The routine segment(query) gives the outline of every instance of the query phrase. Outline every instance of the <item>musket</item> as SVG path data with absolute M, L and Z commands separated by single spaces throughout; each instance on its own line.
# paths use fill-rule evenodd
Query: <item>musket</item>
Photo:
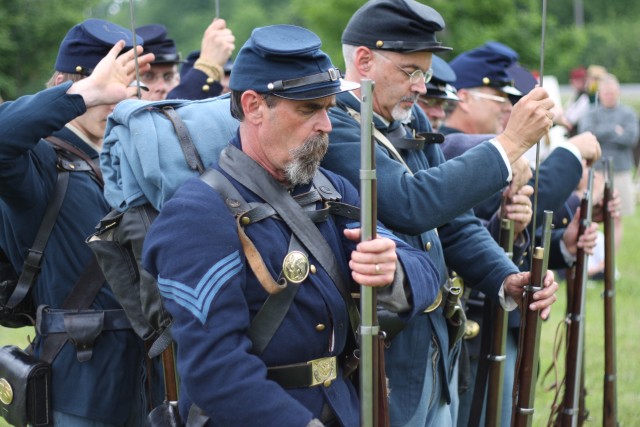
M 530 310 L 529 306 L 533 301 L 533 294 L 543 288 L 543 281 L 546 275 L 548 264 L 550 235 L 553 211 L 545 210 L 543 215 L 542 240 L 542 245 L 535 248 L 531 266 L 530 283 L 524 290 L 522 306 L 524 311 L 521 316 L 520 337 L 518 352 L 518 362 L 516 366 L 516 376 L 514 384 L 514 403 L 511 422 L 511 427 L 518 427 L 531 426 L 534 412 L 534 406 L 536 382 L 538 376 L 541 323 L 538 310 Z
M 490 351 L 487 357 L 489 364 L 488 368 L 487 391 L 487 399 L 485 419 L 485 427 L 496 427 L 501 425 L 503 384 L 506 355 L 506 336 L 508 329 L 508 315 L 499 304 L 491 302 L 492 322 L 492 332 Z M 499 244 L 511 260 L 513 258 L 514 236 L 514 221 L 506 218 L 501 218 L 500 225 Z M 485 329 L 485 333 L 490 332 Z
M 585 320 L 584 311 L 586 303 L 586 289 L 588 261 L 588 255 L 583 248 L 578 248 L 576 256 L 575 273 L 573 283 L 572 300 L 567 303 L 572 307 L 567 317 L 568 321 L 567 336 L 567 346 L 565 362 L 565 381 L 564 396 L 558 416 L 562 427 L 575 427 L 585 420 L 580 419 L 579 401 L 582 388 L 584 361 L 584 344 Z M 580 222 L 578 236 L 582 235 L 591 224 L 592 208 L 593 168 L 589 172 L 587 188 L 581 201 Z
M 360 384 L 361 426 L 366 427 L 389 426 L 386 390 L 386 379 L 384 375 L 384 340 L 381 334 L 377 316 L 376 289 L 371 287 L 361 286 L 360 293 L 361 322 L 359 329 L 360 359 L 359 376 Z M 375 143 L 373 137 L 373 80 L 363 79 L 361 83 L 361 160 L 360 179 L 361 211 L 361 241 L 375 239 L 376 235 L 377 213 L 377 194 L 375 156 Z
M 604 326 L 605 368 L 603 398 L 603 427 L 618 427 L 617 413 L 616 366 L 616 335 L 615 312 L 615 256 L 614 219 L 608 208 L 609 202 L 613 199 L 614 179 L 612 158 L 605 158 L 603 174 L 605 183 L 603 203 L 604 215 L 605 260 L 604 277 Z
M 535 389 L 539 365 L 539 348 L 541 329 L 538 312 L 530 310 L 529 306 L 533 301 L 533 294 L 543 288 L 543 281 L 547 271 L 552 218 L 553 212 L 545 210 L 543 216 L 542 246 L 535 247 L 536 219 L 538 212 L 538 199 L 540 156 L 540 140 L 536 145 L 536 156 L 534 176 L 534 188 L 533 215 L 531 225 L 531 233 L 530 264 L 531 268 L 530 279 L 530 285 L 525 287 L 523 298 L 517 361 L 513 390 L 513 405 L 511 423 L 511 427 L 531 426 L 534 411 Z M 542 16 L 540 52 L 539 85 L 543 87 L 545 43 L 546 35 L 547 0 L 542 0 Z
M 502 403 L 504 371 L 506 358 L 506 342 L 508 327 L 508 315 L 500 305 L 485 298 L 485 309 L 483 313 L 482 326 L 483 330 L 478 364 L 470 414 L 467 427 L 476 427 L 480 425 L 483 409 L 485 412 L 484 427 L 496 427 L 502 424 Z M 514 221 L 501 217 L 498 241 L 508 258 L 513 259 L 514 233 Z M 501 214 L 505 212 L 505 200 L 503 200 L 500 210 Z

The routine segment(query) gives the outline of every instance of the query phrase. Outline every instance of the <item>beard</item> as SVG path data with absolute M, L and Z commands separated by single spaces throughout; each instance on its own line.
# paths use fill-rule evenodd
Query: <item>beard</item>
M 412 102 L 414 105 L 418 98 L 418 94 L 417 93 L 410 96 L 406 96 L 401 99 L 392 109 L 391 113 L 393 120 L 403 122 L 401 123 L 406 123 L 410 122 L 412 117 L 411 108 L 405 108 L 400 105 L 401 102 Z
M 284 172 L 286 178 L 292 186 L 310 183 L 319 167 L 321 161 L 327 151 L 329 142 L 328 136 L 325 132 L 321 134 L 314 135 L 306 139 L 303 145 L 297 148 L 290 150 L 292 161 L 286 167 Z

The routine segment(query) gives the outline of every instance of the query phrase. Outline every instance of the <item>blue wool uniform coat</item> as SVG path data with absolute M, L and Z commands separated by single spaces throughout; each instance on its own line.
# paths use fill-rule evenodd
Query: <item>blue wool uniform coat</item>
M 421 151 L 400 150 L 401 155 L 413 172 L 413 176 L 379 144 L 376 149 L 378 200 L 378 218 L 398 236 L 415 248 L 426 250 L 436 265 L 443 281 L 448 275 L 447 267 L 475 283 L 480 290 L 496 300 L 499 288 L 507 276 L 518 271 L 492 239 L 470 208 L 505 186 L 508 178 L 508 170 L 498 150 L 491 143 L 484 143 L 457 159 L 446 163 L 439 146 L 430 144 Z M 447 327 L 442 312 L 439 308 L 431 314 L 415 316 L 400 334 L 395 337 L 386 353 L 386 366 L 391 388 L 390 409 L 392 425 L 404 424 L 414 413 L 419 405 L 432 404 L 429 396 L 421 396 L 428 362 L 437 365 L 432 367 L 439 378 L 433 387 L 442 387 L 442 393 L 448 401 L 448 385 L 456 355 L 449 357 Z M 359 113 L 360 102 L 348 92 L 337 96 L 337 107 L 330 111 L 332 126 L 329 150 L 322 163 L 325 168 L 344 176 L 353 183 L 358 183 L 358 160 L 360 149 L 360 124 L 346 112 L 347 106 Z M 431 132 L 431 127 L 422 111 L 414 105 L 411 126 L 417 132 Z M 441 353 L 435 360 L 427 360 L 431 345 L 439 346 Z M 383 133 L 387 133 L 387 126 L 375 116 L 374 125 Z
M 8 256 L 17 273 L 21 272 L 25 256 L 32 244 L 55 185 L 57 176 L 55 151 L 42 138 L 53 134 L 71 143 L 95 160 L 99 154 L 63 125 L 87 111 L 80 95 L 66 95 L 71 82 L 0 105 L 0 245 Z M 91 360 L 83 363 L 78 362 L 74 346 L 68 341 L 53 363 L 52 393 L 54 410 L 115 424 L 122 424 L 128 416 L 132 404 L 139 402 L 140 396 L 132 395 L 142 361 L 142 346 L 132 331 L 126 332 L 104 332 L 97 338 Z M 63 204 L 45 250 L 41 273 L 35 283 L 31 294 L 36 305 L 44 304 L 58 309 L 89 261 L 91 252 L 85 241 L 101 218 L 109 211 L 100 187 L 86 172 L 70 173 L 70 181 Z M 104 284 L 91 306 L 92 309 L 115 309 L 120 308 L 109 288 Z
M 318 269 L 302 283 L 283 322 L 261 355 L 252 354 L 250 341 L 246 334 L 250 323 L 268 296 L 247 264 L 237 232 L 236 222 L 218 193 L 199 179 L 191 179 L 165 204 L 146 237 L 143 258 L 145 267 L 156 276 L 167 308 L 174 318 L 172 333 L 178 348 L 178 369 L 181 381 L 180 411 L 185 417 L 193 401 L 213 420 L 208 425 L 240 426 L 257 425 L 266 427 L 305 426 L 313 418 L 319 418 L 324 404 L 329 404 L 342 426 L 359 427 L 359 408 L 355 388 L 341 375 L 328 386 L 285 389 L 266 378 L 266 367 L 298 363 L 329 356 L 343 357 L 350 327 L 345 303 L 335 285 L 314 257 L 310 255 L 308 261 Z M 398 241 L 398 253 L 413 300 L 412 310 L 402 315 L 409 318 L 433 302 L 440 281 L 434 266 L 422 253 Z M 246 226 L 245 231 L 261 255 L 272 277 L 277 278 L 288 250 L 291 231 L 283 221 L 271 218 Z M 333 250 L 344 278 L 349 281 L 348 259 L 355 245 L 343 236 L 343 228 L 354 225 L 352 220 L 337 216 L 332 220 L 318 223 L 319 230 Z M 359 205 L 357 191 L 345 180 L 326 172 L 345 203 Z M 231 178 L 231 182 L 248 203 L 264 201 Z M 292 195 L 308 191 L 309 185 L 294 188 Z M 381 229 L 381 234 L 394 235 Z M 236 139 L 231 142 L 240 147 Z
M 544 210 L 550 210 L 555 213 L 561 210 L 566 201 L 571 197 L 582 176 L 582 163 L 576 156 L 567 149 L 558 146 L 541 164 L 538 174 L 538 205 L 536 221 L 538 227 L 542 226 Z M 489 136 L 485 135 L 466 135 L 456 129 L 444 127 L 439 130 L 447 135 L 443 144 L 443 151 L 447 159 L 453 159 L 479 144 Z M 567 224 L 555 224 L 556 228 L 552 229 L 549 256 L 549 269 L 560 269 L 570 267 L 566 262 L 560 250 L 560 244 Z M 497 194 L 474 207 L 477 216 L 486 220 L 490 219 L 499 208 L 501 201 L 501 195 Z M 530 271 L 530 255 L 527 250 L 517 263 L 521 271 Z M 509 327 L 515 329 L 519 327 L 520 319 L 519 313 L 515 311 L 509 315 Z M 472 354 L 479 352 L 480 341 L 479 337 L 468 342 L 473 349 Z M 473 315 L 469 317 L 477 321 L 479 316 Z M 534 187 L 534 177 L 528 183 Z
M 181 77 L 180 84 L 168 93 L 167 99 L 182 99 L 197 100 L 215 97 L 221 94 L 222 90 L 222 86 L 220 82 L 209 78 L 205 73 L 196 69 L 192 68 Z

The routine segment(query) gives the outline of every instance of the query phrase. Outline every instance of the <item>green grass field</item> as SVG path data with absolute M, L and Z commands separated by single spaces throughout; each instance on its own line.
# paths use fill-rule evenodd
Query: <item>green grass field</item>
M 625 236 L 620 250 L 617 256 L 617 266 L 621 275 L 616 284 L 617 367 L 618 379 L 617 383 L 618 411 L 620 425 L 629 427 L 638 425 L 640 418 L 640 358 L 640 340 L 637 335 L 640 328 L 640 316 L 636 317 L 634 313 L 638 308 L 637 304 L 640 300 L 640 287 L 636 288 L 640 272 L 640 241 L 636 240 L 636 236 L 640 235 L 640 209 L 634 217 L 625 218 Z M 593 282 L 587 288 L 585 378 L 587 391 L 586 406 L 590 413 L 589 425 L 596 426 L 602 425 L 602 394 L 604 370 L 603 329 L 603 315 L 602 282 Z M 544 372 L 551 363 L 554 337 L 558 323 L 563 320 L 566 306 L 566 289 L 562 283 L 558 301 L 555 305 L 550 319 L 542 325 L 541 349 L 541 371 Z M 536 408 L 533 425 L 541 427 L 546 425 L 554 393 L 544 391 L 545 385 L 538 381 L 536 391 Z M 0 345 L 11 344 L 26 345 L 28 336 L 33 337 L 33 330 L 29 328 L 13 329 L 0 328 Z M 6 423 L 0 418 L 0 427 L 7 427 Z M 561 357 L 560 364 L 561 369 L 565 359 Z

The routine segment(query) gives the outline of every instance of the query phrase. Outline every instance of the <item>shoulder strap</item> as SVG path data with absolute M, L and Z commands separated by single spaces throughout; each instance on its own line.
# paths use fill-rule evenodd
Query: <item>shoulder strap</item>
M 266 291 L 271 294 L 281 291 L 284 287 L 273 279 L 259 253 L 244 231 L 241 221 L 241 214 L 249 209 L 249 205 L 235 188 L 223 174 L 216 170 L 209 168 L 199 178 L 210 186 L 221 195 L 227 206 L 236 219 L 238 234 L 247 260 L 252 270 Z
M 34 241 L 25 258 L 22 271 L 15 289 L 6 305 L 9 309 L 13 309 L 24 299 L 34 283 L 41 270 L 41 264 L 45 247 L 55 223 L 67 190 L 69 179 L 69 172 L 63 171 L 58 172 L 55 187 L 50 201 L 48 205 Z
M 404 160 L 393 145 L 385 135 L 376 128 L 374 126 L 373 130 L 375 139 L 388 150 L 395 159 L 402 163 L 410 174 L 413 175 L 413 173 Z M 360 114 L 351 108 L 347 107 L 347 112 L 360 124 Z
M 220 166 L 236 180 L 251 191 L 257 194 L 274 208 L 281 218 L 293 232 L 302 244 L 317 260 L 330 277 L 342 296 L 347 307 L 351 325 L 354 330 L 354 334 L 359 322 L 359 313 L 351 295 L 349 285 L 343 276 L 340 268 L 331 248 L 316 226 L 303 212 L 295 201 L 283 186 L 278 183 L 262 168 L 234 146 L 228 146 L 221 154 L 219 162 Z
M 197 171 L 201 174 L 203 173 L 205 169 L 201 158 L 191 138 L 187 127 L 176 111 L 172 106 L 166 106 L 161 109 L 164 114 L 171 122 L 176 132 L 181 147 L 188 165 L 192 170 Z
M 61 139 L 55 136 L 50 136 L 44 139 L 52 144 L 56 148 L 69 152 L 86 162 L 91 169 L 99 184 L 104 188 L 104 182 L 103 178 L 102 173 L 98 165 L 84 152 L 68 142 Z

